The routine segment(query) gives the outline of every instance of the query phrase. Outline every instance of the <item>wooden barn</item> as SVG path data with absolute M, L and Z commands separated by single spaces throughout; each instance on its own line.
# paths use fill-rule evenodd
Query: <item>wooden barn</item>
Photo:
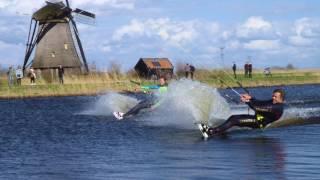
M 156 76 L 157 80 L 160 76 L 163 76 L 167 78 L 172 78 L 173 74 L 174 68 L 172 64 L 168 58 L 140 58 L 134 68 L 137 73 L 138 73 L 140 77 L 143 77 L 148 79 L 155 78 Z

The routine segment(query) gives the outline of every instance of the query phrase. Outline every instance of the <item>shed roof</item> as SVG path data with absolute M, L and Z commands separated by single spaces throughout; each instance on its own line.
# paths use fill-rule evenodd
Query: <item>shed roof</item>
M 159 68 L 164 69 L 173 69 L 173 65 L 172 64 L 168 58 L 142 58 L 139 60 L 141 60 L 146 64 L 148 68 L 153 69 Z

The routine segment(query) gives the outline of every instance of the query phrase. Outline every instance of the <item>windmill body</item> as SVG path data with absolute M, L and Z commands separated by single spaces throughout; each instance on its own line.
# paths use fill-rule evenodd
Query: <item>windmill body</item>
M 91 18 L 95 18 L 95 15 L 87 11 L 76 9 L 74 12 L 69 6 L 69 2 L 66 1 L 67 6 L 62 2 L 54 3 L 46 2 L 46 5 L 34 13 L 31 20 L 26 53 L 23 66 L 24 70 L 29 66 L 31 66 L 35 69 L 41 70 L 41 73 L 50 71 L 51 75 L 61 64 L 67 71 L 80 73 L 89 72 L 88 67 L 78 32 L 76 23 L 73 18 L 73 13 L 79 14 Z
M 63 22 L 52 22 L 40 25 L 40 29 L 42 29 L 42 26 L 50 26 L 50 23 L 54 23 L 54 25 L 39 42 L 37 46 L 34 58 L 32 65 L 34 69 L 50 69 L 55 68 L 61 65 L 65 68 L 82 69 L 83 65 L 82 61 L 78 55 L 76 48 L 75 43 L 73 39 L 69 24 L 67 20 Z

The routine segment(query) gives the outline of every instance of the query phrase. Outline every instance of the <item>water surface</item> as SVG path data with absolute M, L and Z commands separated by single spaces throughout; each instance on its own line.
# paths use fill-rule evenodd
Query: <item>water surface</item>
M 319 123 L 269 129 L 264 131 L 256 130 L 239 130 L 230 132 L 227 136 L 217 137 L 204 142 L 197 129 L 169 123 L 156 123 L 157 119 L 152 112 L 142 114 L 125 121 L 116 121 L 107 109 L 104 113 L 105 102 L 110 100 L 107 95 L 96 97 L 76 97 L 42 98 L 19 100 L 0 100 L 1 113 L 0 132 L 0 179 L 117 179 L 320 179 L 320 153 L 320 138 Z M 319 116 L 320 110 L 320 85 L 305 85 L 284 87 L 287 92 L 287 101 L 288 105 L 286 109 L 287 116 L 299 116 L 304 117 Z M 264 98 L 271 95 L 272 88 L 253 88 L 249 90 L 259 98 Z M 246 112 L 245 105 L 237 104 L 226 98 L 232 112 Z M 185 122 L 177 118 L 185 116 L 177 113 L 175 115 L 165 114 L 168 121 Z M 238 98 L 227 90 L 222 90 L 220 94 L 228 93 L 232 98 Z M 195 117 L 189 117 L 191 121 Z

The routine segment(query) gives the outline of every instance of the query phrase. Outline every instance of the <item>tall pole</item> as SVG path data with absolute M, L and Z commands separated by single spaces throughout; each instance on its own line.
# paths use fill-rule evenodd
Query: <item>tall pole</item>
M 66 0 L 66 4 L 69 9 L 70 7 L 70 5 L 68 0 Z
M 223 68 L 224 68 L 224 52 L 223 54 L 224 47 L 220 47 L 220 52 L 221 60 Z

